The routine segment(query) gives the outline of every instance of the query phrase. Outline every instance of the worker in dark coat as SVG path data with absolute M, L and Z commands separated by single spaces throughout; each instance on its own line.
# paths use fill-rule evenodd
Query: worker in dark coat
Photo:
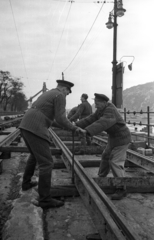
M 65 203 L 52 198 L 50 191 L 51 183 L 51 175 L 53 167 L 53 161 L 50 149 L 50 141 L 48 128 L 51 126 L 54 120 L 61 126 L 72 131 L 83 131 L 74 125 L 67 119 L 65 110 L 66 102 L 66 96 L 71 92 L 71 88 L 75 85 L 72 83 L 67 81 L 61 80 L 57 80 L 57 88 L 48 91 L 44 93 L 35 101 L 30 109 L 26 113 L 23 118 L 19 127 L 22 135 L 28 148 L 30 153 L 25 170 L 23 177 L 22 188 L 23 191 L 30 189 L 32 187 L 36 186 L 37 183 L 31 181 L 32 176 L 33 176 L 36 164 L 37 162 L 39 169 L 39 180 L 38 184 L 39 202 L 39 206 L 43 208 L 58 207 L 62 206 Z
M 88 100 L 88 95 L 84 93 L 81 96 L 80 101 L 81 99 L 81 103 L 78 107 L 77 110 L 74 115 L 70 117 L 70 121 L 73 122 L 77 121 L 78 118 L 79 120 L 84 118 L 88 116 L 92 113 L 92 107 L 88 101 L 87 98 Z
M 99 134 L 103 131 L 107 132 L 108 136 L 108 142 L 106 147 L 102 155 L 101 162 L 98 174 L 101 177 L 106 177 L 111 169 L 114 177 L 124 177 L 124 165 L 126 157 L 126 153 L 129 144 L 131 140 L 131 135 L 129 130 L 125 122 L 115 106 L 109 102 L 109 98 L 103 94 L 99 94 L 95 93 L 95 102 L 96 112 L 92 114 L 88 117 L 75 123 L 76 125 L 86 130 L 84 134 L 92 136 Z M 125 186 L 121 186 L 112 196 L 112 199 L 120 199 L 126 195 L 126 191 Z
M 74 107 L 69 111 L 67 118 L 70 119 L 77 111 L 79 105 Z
M 84 92 L 81 96 L 80 101 L 81 99 L 81 103 L 78 107 L 77 110 L 74 115 L 70 117 L 70 121 L 73 122 L 75 122 L 79 119 L 80 120 L 90 115 L 91 113 L 92 115 L 92 107 L 88 101 L 87 98 L 88 100 L 88 95 L 85 93 Z M 80 138 L 80 140 L 82 148 L 82 152 L 84 152 L 84 147 L 85 149 L 86 144 L 89 145 L 91 145 L 91 137 L 89 136 L 84 137 L 82 134 L 79 138 Z

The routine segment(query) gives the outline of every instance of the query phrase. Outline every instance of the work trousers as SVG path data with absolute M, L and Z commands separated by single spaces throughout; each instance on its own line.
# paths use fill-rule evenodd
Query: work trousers
M 115 147 L 113 148 L 110 147 L 110 143 L 109 145 L 108 143 L 102 154 L 101 161 L 98 174 L 101 177 L 106 177 L 111 169 L 114 177 L 124 177 L 125 175 L 124 166 L 126 158 L 126 153 L 129 144 Z
M 21 129 L 21 133 L 24 140 L 30 153 L 29 158 L 28 158 L 25 170 L 23 177 L 23 184 L 29 183 L 30 182 L 35 170 L 36 164 L 38 164 L 39 172 L 39 180 L 38 185 L 39 201 L 43 202 L 50 201 L 51 195 L 50 197 L 51 179 L 51 175 L 54 164 L 50 149 L 50 143 L 46 140 L 42 138 L 41 138 L 34 134 L 28 131 Z

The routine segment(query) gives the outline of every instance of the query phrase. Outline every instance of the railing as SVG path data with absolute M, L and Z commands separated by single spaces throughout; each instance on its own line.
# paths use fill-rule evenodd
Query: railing
M 124 114 L 124 119 L 127 124 L 131 124 L 135 126 L 137 125 L 140 126 L 146 126 L 145 132 L 147 132 L 147 137 L 146 135 L 148 147 L 150 147 L 150 140 L 153 140 L 154 142 L 154 135 L 153 138 L 150 134 L 152 127 L 154 127 L 154 118 L 153 120 L 153 124 L 150 124 L 151 114 L 154 114 L 154 112 L 150 112 L 150 108 L 148 105 L 147 110 L 148 111 L 142 111 L 142 110 L 138 112 L 134 111 L 126 110 L 126 108 L 124 108 L 124 112 L 120 110 L 120 113 Z M 144 117 L 145 120 L 146 118 L 146 123 L 144 123 L 140 120 Z M 131 115 L 132 113 L 134 116 L 133 118 Z M 133 119 L 134 117 L 135 121 L 133 121 L 132 117 Z M 139 120 L 139 122 L 136 122 L 136 120 Z M 137 116 L 139 114 L 140 116 Z M 129 118 L 128 116 L 129 114 Z M 137 117 L 135 117 L 136 115 Z M 131 121 L 130 119 L 131 117 Z

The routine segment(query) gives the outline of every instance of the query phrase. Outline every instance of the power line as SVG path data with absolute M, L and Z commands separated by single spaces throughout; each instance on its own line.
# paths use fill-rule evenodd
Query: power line
M 22 50 L 21 46 L 18 32 L 16 23 L 14 14 L 13 9 L 11 2 L 11 0 L 9 0 L 10 6 L 11 6 L 11 10 L 13 17 L 15 27 L 17 36 L 20 49 L 22 58 L 25 71 L 27 79 L 28 79 L 27 71 L 26 68 L 24 59 Z
M 62 71 L 65 72 L 69 67 L 75 59 L 81 49 L 85 42 L 93 27 L 101 11 L 103 7 L 105 2 L 104 1 L 94 21 L 87 34 L 85 38 L 82 43 L 77 52 L 69 64 L 65 69 L 65 70 Z
M 80 2 L 79 2 L 72 0 L 68 0 L 67 2 L 75 3 L 80 3 L 78 4 L 82 3 L 80 4 L 85 3 L 83 4 L 88 3 L 88 4 L 91 3 L 93 4 L 94 3 L 100 4 L 98 3 L 111 3 L 111 1 L 107 2 L 108 1 L 92 1 L 94 2 L 90 1 L 82 2 L 84 1 Z M 53 0 L 51 1 L 55 1 L 58 2 L 56 1 L 61 2 L 66 2 L 65 0 L 64 1 L 60 0 Z M 112 2 L 113 4 L 113 1 Z
M 64 26 L 62 31 L 58 45 L 56 50 L 54 58 L 52 62 L 51 69 L 50 67 L 49 73 L 47 79 L 47 81 L 49 77 L 54 63 L 58 50 L 60 45 L 61 41 L 65 28 L 68 17 L 71 9 L 72 4 L 70 4 L 70 7 L 66 18 Z
M 56 8 L 53 13 L 53 10 L 52 13 L 52 18 L 53 18 L 57 10 Z M 49 12 L 46 16 L 50 14 L 51 13 L 52 7 L 49 9 Z M 60 3 L 58 0 L 56 7 L 58 7 Z M 49 20 L 52 21 L 53 23 L 55 22 L 51 20 L 53 19 Z M 51 4 L 52 6 L 52 1 Z M 52 23 L 52 25 L 53 25 L 53 24 Z

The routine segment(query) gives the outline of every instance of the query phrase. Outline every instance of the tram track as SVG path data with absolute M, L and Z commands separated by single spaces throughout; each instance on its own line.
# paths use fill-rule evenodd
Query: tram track
M 0 124 L 0 130 L 1 128 L 0 134 L 3 135 L 7 135 L 0 143 L 0 152 L 2 152 L 6 151 L 6 147 L 10 146 L 11 143 L 20 136 L 20 130 L 17 128 L 15 131 L 9 132 L 2 131 L 6 128 L 11 124 L 11 128 L 15 123 L 15 125 L 19 123 L 22 119 L 22 117 L 18 117 L 18 118 L 8 121 L 1 123 Z
M 108 239 L 125 240 L 123 239 L 137 240 L 141 239 L 136 231 L 135 232 L 126 220 L 107 196 L 100 188 L 94 180 L 89 176 L 81 165 L 74 156 L 74 161 L 75 183 L 76 187 L 89 212 L 102 239 L 105 237 Z M 62 158 L 68 171 L 71 171 L 72 167 L 72 153 L 50 127 L 49 132 L 54 143 L 56 147 L 60 148 L 62 151 Z
M 24 117 L 18 117 L 12 120 L 5 121 L 0 123 L 0 128 L 2 132 L 3 128 L 4 130 L 6 126 L 7 127 L 9 125 L 13 126 L 14 124 L 19 123 L 22 119 Z
M 71 178 L 68 184 L 61 186 L 56 184 L 59 182 L 55 180 L 52 190 L 55 191 L 55 197 L 58 191 L 59 197 L 62 196 L 66 197 L 71 195 L 75 196 L 74 186 L 76 188 L 95 226 L 96 230 L 100 235 L 101 239 L 112 240 L 141 240 L 145 239 L 152 240 L 149 228 L 142 230 L 143 226 L 139 224 L 130 210 L 134 203 L 134 199 L 141 202 L 142 197 L 139 197 L 139 201 L 133 194 L 123 200 L 116 202 L 110 200 L 109 196 L 102 186 L 104 184 L 107 190 L 111 190 L 111 186 L 115 185 L 114 178 L 96 178 L 91 175 L 88 168 L 92 170 L 96 167 L 98 168 L 99 164 L 98 158 L 100 159 L 100 154 L 97 158 L 97 154 L 90 155 L 86 154 L 82 156 L 75 153 L 74 158 L 74 183 L 70 184 Z M 72 174 L 72 166 L 73 158 L 71 140 L 72 134 L 66 130 L 66 134 L 61 135 L 63 131 L 49 128 L 49 132 L 51 140 L 51 150 L 54 160 L 56 160 L 54 169 L 64 169 L 64 164 L 70 177 Z M 9 134 L 1 143 L 0 146 L 1 150 L 17 152 L 28 152 L 26 147 L 12 147 L 8 145 L 19 135 L 21 130 L 17 129 L 13 133 Z M 143 158 L 145 162 L 151 160 L 147 157 L 130 150 L 128 150 L 135 156 L 142 159 Z M 104 146 L 107 142 L 102 138 L 97 136 L 92 140 L 97 144 L 94 140 L 99 141 L 99 145 Z M 151 203 L 147 197 L 145 203 L 141 204 L 141 208 L 149 202 L 149 207 L 154 203 L 152 199 Z M 136 178 L 139 183 L 147 181 L 149 185 L 149 177 L 146 181 L 145 177 L 141 177 L 140 179 Z M 78 137 L 75 136 L 75 148 L 79 146 Z M 151 223 L 153 218 L 152 211 L 151 212 L 151 218 L 145 219 Z M 139 214 L 142 209 L 138 209 L 138 211 L 135 215 Z M 135 193 L 136 189 L 135 187 L 131 193 Z M 97 164 L 91 165 L 93 164 L 96 158 Z M 141 220 L 142 214 L 137 217 Z M 152 192 L 154 192 L 153 186 L 151 186 Z M 148 166 L 148 172 L 150 172 L 150 168 Z M 128 209 L 124 210 L 128 204 Z M 91 164 L 89 164 L 91 159 L 92 159 Z M 151 194 L 151 199 L 154 197 Z

